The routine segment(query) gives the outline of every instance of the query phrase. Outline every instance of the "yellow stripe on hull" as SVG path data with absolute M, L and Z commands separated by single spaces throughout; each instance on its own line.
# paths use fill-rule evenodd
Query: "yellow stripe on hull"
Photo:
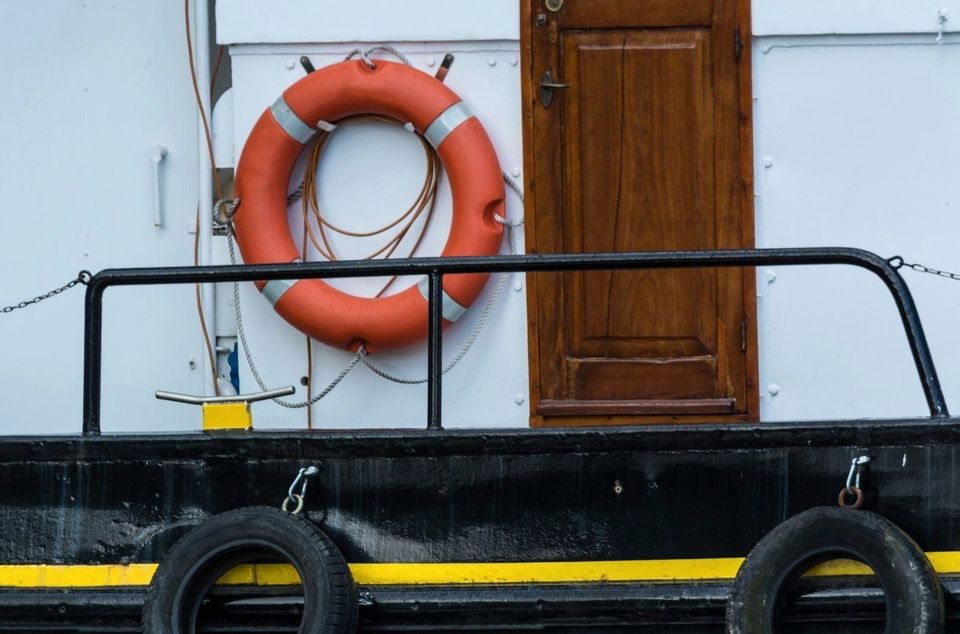
M 478 584 L 640 582 L 731 580 L 736 574 L 744 558 L 685 559 L 571 562 L 437 563 L 367 563 L 349 564 L 357 585 L 411 585 L 426 584 L 449 585 Z M 107 564 L 93 565 L 0 565 L 0 588 L 72 588 L 135 587 L 148 585 L 157 567 L 154 562 L 124 565 Z M 285 564 L 240 565 L 225 575 L 219 583 L 233 585 L 299 585 L 299 578 L 292 566 Z M 816 566 L 807 574 L 815 576 L 855 576 L 872 574 L 866 565 L 851 560 L 839 559 Z M 960 551 L 926 553 L 934 568 L 940 575 L 960 573 Z

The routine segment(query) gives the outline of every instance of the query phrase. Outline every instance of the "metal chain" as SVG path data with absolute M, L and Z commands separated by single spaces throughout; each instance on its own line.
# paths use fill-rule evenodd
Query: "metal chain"
M 960 281 L 960 274 L 928 267 L 922 264 L 916 263 L 907 263 L 900 255 L 890 257 L 887 261 L 893 268 L 898 269 L 905 267 L 921 273 L 926 273 L 953 280 Z
M 55 296 L 79 284 L 86 285 L 93 276 L 88 270 L 83 270 L 78 273 L 77 277 L 62 286 L 28 300 L 22 301 L 16 304 L 6 306 L 0 309 L 0 313 L 9 313 L 38 303 Z

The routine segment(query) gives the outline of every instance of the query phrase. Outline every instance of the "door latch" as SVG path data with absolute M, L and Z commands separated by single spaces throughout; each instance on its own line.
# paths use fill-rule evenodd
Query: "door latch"
M 539 89 L 540 102 L 544 108 L 549 108 L 553 101 L 555 90 L 569 88 L 568 84 L 555 80 L 550 71 L 545 71 L 541 78 Z

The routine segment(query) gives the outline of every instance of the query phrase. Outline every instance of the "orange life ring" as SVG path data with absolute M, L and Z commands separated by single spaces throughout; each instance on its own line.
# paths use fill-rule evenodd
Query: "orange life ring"
M 261 115 L 246 142 L 236 172 L 236 192 L 240 202 L 234 218 L 235 235 L 244 261 L 251 264 L 291 262 L 300 258 L 288 225 L 286 200 L 294 164 L 321 122 L 333 122 L 359 114 L 383 115 L 414 126 L 436 149 L 449 179 L 453 199 L 452 226 L 441 256 L 493 255 L 499 252 L 503 229 L 494 216 L 503 215 L 504 189 L 500 167 L 492 144 L 481 125 L 455 93 L 434 77 L 405 65 L 377 59 L 373 67 L 360 60 L 342 62 L 316 70 L 288 88 L 276 102 Z M 339 290 L 318 279 L 260 282 L 256 285 L 283 318 L 300 331 L 329 345 L 355 350 L 362 344 L 370 351 L 398 348 L 426 337 L 427 326 L 426 280 L 397 294 L 376 298 L 357 297 Z M 443 314 L 446 323 L 456 321 L 474 301 L 486 283 L 487 275 L 460 274 L 443 277 Z

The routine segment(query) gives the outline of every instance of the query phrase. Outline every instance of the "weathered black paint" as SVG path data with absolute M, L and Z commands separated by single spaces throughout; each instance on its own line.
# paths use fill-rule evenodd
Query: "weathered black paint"
M 519 631 L 578 632 L 673 632 L 687 634 L 721 634 L 728 584 L 721 583 L 673 584 L 620 584 L 445 587 L 360 587 L 360 632 L 515 632 Z M 111 591 L 36 592 L 31 591 L 0 592 L 0 623 L 5 627 L 62 624 L 81 632 L 139 632 L 139 614 L 143 596 L 142 589 L 122 589 Z M 805 584 L 804 593 L 784 612 L 782 634 L 883 633 L 883 602 L 880 588 L 851 581 L 825 592 L 823 583 Z M 296 631 L 298 612 L 295 600 L 281 598 L 282 593 L 295 594 L 296 589 L 277 588 L 275 604 L 243 607 L 221 601 L 243 596 L 244 590 L 214 591 L 215 608 L 207 611 L 208 623 L 219 625 L 228 631 L 265 631 Z M 948 632 L 958 632 L 960 582 L 946 579 L 944 587 L 948 600 Z
M 311 482 L 306 509 L 331 534 L 351 562 L 599 560 L 742 556 L 774 525 L 803 509 L 835 502 L 852 457 L 866 451 L 874 458 L 864 476 L 868 505 L 908 531 L 925 550 L 960 550 L 960 500 L 955 465 L 960 458 L 956 423 L 896 422 L 802 426 L 779 424 L 736 430 L 717 427 L 490 431 L 322 433 L 23 439 L 0 441 L 0 517 L 7 539 L 0 541 L 0 561 L 26 563 L 156 561 L 182 528 L 211 514 L 246 505 L 280 503 L 297 468 L 311 463 L 321 467 L 321 474 Z
M 960 458 L 960 421 L 923 419 L 790 425 L 602 428 L 523 430 L 376 431 L 23 438 L 0 440 L 0 526 L 0 561 L 7 563 L 113 563 L 159 560 L 179 534 L 209 515 L 248 504 L 279 504 L 297 468 L 314 463 L 322 469 L 308 490 L 307 510 L 353 562 L 604 560 L 744 556 L 772 526 L 806 508 L 834 502 L 853 456 L 866 452 L 874 457 L 862 479 L 870 507 L 900 525 L 927 550 L 960 550 L 960 502 L 955 465 Z M 395 631 L 421 623 L 460 627 L 465 609 L 506 625 L 564 623 L 591 631 L 629 631 L 648 621 L 702 623 L 705 631 L 718 631 L 726 585 L 693 583 L 684 585 L 603 584 L 542 590 L 554 598 L 536 596 L 537 587 L 441 588 L 428 598 L 411 589 L 369 588 L 364 612 L 369 631 Z M 132 606 L 90 604 L 92 594 L 53 590 L 43 594 L 5 594 L 0 602 L 19 614 L 32 613 L 17 598 L 48 602 L 57 596 L 72 620 L 113 618 Z M 868 595 L 855 595 L 845 614 L 874 612 Z M 659 608 L 645 598 L 674 591 Z M 472 605 L 485 596 L 490 605 Z

